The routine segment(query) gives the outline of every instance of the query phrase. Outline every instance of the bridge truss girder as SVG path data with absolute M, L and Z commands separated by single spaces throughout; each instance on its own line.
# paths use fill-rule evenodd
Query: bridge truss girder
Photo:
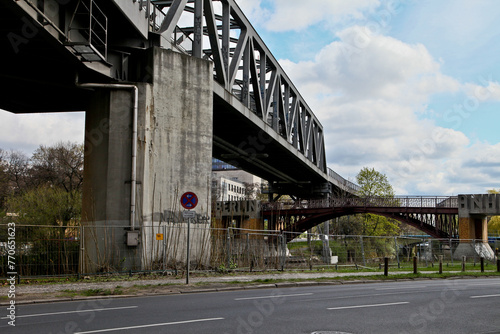
M 151 0 L 155 7 L 152 17 L 152 33 L 162 35 L 161 40 L 167 40 L 170 45 L 161 45 L 189 53 L 193 56 L 211 60 L 214 64 L 214 78 L 222 86 L 289 143 L 317 167 L 323 173 L 327 173 L 325 154 L 323 127 L 298 91 L 234 0 L 175 0 L 169 1 Z
M 0 3 L 0 30 L 4 32 L 0 39 L 2 48 L 0 76 L 5 97 L 0 103 L 2 109 L 17 113 L 83 111 L 88 107 L 89 92 L 78 88 L 74 81 L 104 83 L 131 82 L 150 82 L 154 74 L 147 61 L 148 49 L 159 46 L 212 61 L 214 78 L 214 98 L 227 102 L 224 108 L 240 111 L 228 118 L 225 113 L 213 109 L 221 126 L 231 128 L 233 119 L 251 115 L 254 127 L 239 135 L 245 139 L 239 140 L 218 135 L 214 137 L 214 151 L 220 149 L 221 156 L 213 156 L 225 161 L 233 159 L 222 156 L 235 155 L 260 173 L 253 173 L 269 181 L 273 189 L 281 195 L 293 195 L 299 198 L 323 197 L 327 194 L 338 192 L 356 193 L 358 187 L 326 167 L 325 145 L 322 125 L 245 16 L 234 0 L 84 0 L 69 0 L 62 3 L 42 2 L 37 6 L 30 0 L 11 0 Z M 96 45 L 91 29 L 84 24 L 93 16 L 90 10 L 81 17 L 78 3 L 99 3 L 99 16 L 106 22 L 112 18 L 103 31 L 102 44 Z M 274 139 L 261 151 L 262 142 L 253 147 L 248 142 L 249 133 L 253 137 L 265 133 Z M 87 49 L 98 50 L 100 54 L 87 53 Z

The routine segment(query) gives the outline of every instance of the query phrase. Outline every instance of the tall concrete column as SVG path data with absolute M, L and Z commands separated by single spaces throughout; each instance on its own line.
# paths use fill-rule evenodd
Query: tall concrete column
M 131 151 L 134 96 L 133 91 L 129 89 L 110 89 L 96 85 L 89 107 L 86 113 L 85 136 L 85 148 L 82 219 L 84 248 L 81 268 L 86 273 L 132 269 L 140 267 L 140 253 L 136 247 L 131 247 L 126 244 L 127 233 L 130 229 L 130 213 L 132 150 Z M 146 109 L 143 102 L 141 110 Z M 143 84 L 142 91 L 147 86 Z
M 213 68 L 211 62 L 167 50 L 152 47 L 149 51 L 147 67 L 152 69 L 152 84 L 139 84 L 137 137 L 132 138 L 133 98 L 130 90 L 97 87 L 86 117 L 85 160 L 83 206 L 83 214 L 85 254 L 83 266 L 85 272 L 116 270 L 162 269 L 167 258 L 177 263 L 186 260 L 186 220 L 181 217 L 180 196 L 185 192 L 194 192 L 198 198 L 196 217 L 192 219 L 191 238 L 192 260 L 206 266 L 210 250 L 209 242 L 211 167 L 212 159 L 213 85 Z M 135 214 L 135 226 L 138 232 L 130 231 L 132 150 L 132 140 L 137 140 L 137 158 Z M 155 237 L 167 229 L 171 231 L 177 231 L 176 244 L 172 247 Z M 167 249 L 176 249 L 175 255 Z
M 149 50 L 153 68 L 153 86 L 151 98 L 151 106 L 139 117 L 139 149 L 138 172 L 142 177 L 140 186 L 142 193 L 139 209 L 143 225 L 147 227 L 142 236 L 143 243 L 148 246 L 143 248 L 144 267 L 148 267 L 156 261 L 158 242 L 155 238 L 156 233 L 161 231 L 160 226 L 167 225 L 169 233 L 175 233 L 178 244 L 174 253 L 165 254 L 168 261 L 185 262 L 186 238 L 186 220 L 182 218 L 183 209 L 180 204 L 180 196 L 187 191 L 197 194 L 198 203 L 195 209 L 196 218 L 191 221 L 191 248 L 192 262 L 207 266 L 210 249 L 209 234 L 211 207 L 211 184 L 213 121 L 213 66 L 211 62 L 159 48 Z

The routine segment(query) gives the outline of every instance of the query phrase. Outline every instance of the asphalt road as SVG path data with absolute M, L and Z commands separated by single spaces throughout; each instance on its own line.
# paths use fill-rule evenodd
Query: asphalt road
M 310 333 L 327 334 L 340 332 L 357 333 L 500 333 L 500 278 L 478 279 L 433 280 L 305 287 L 245 290 L 226 292 L 185 294 L 161 296 L 90 300 L 86 301 L 22 305 L 16 307 L 15 327 L 10 326 L 6 317 L 8 310 L 3 306 L 0 321 L 0 333 L 184 333 Z

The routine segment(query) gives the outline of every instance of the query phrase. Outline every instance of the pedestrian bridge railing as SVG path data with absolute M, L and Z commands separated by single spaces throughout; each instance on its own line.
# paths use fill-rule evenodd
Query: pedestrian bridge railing
M 263 211 L 274 210 L 301 209 L 351 207 L 380 207 L 403 208 L 458 208 L 458 198 L 454 196 L 396 196 L 394 197 L 375 197 L 353 198 L 335 198 L 315 200 L 307 200 L 283 202 L 271 202 L 263 203 Z

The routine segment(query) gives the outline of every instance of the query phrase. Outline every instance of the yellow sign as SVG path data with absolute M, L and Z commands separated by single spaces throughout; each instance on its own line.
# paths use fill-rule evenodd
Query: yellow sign
M 156 240 L 163 240 L 163 234 L 159 233 L 157 233 L 156 236 Z

